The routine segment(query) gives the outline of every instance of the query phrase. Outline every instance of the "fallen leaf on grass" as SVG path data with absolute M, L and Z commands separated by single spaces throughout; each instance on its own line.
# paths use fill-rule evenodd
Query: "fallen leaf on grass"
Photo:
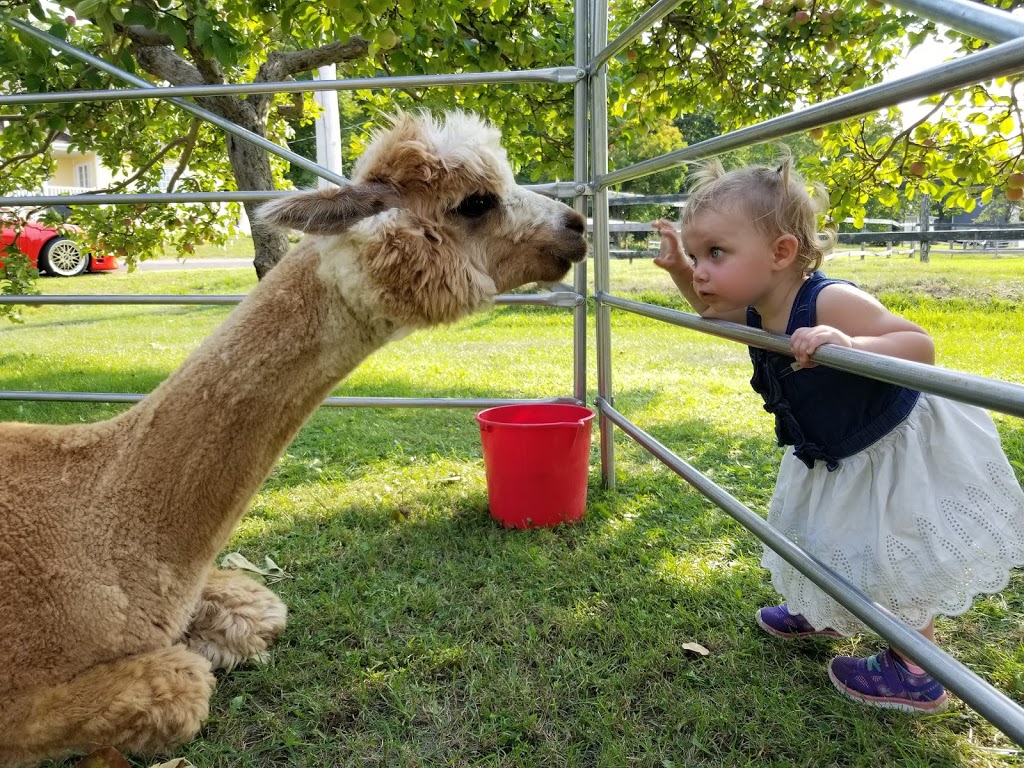
M 179 758 L 156 765 L 151 766 L 150 768 L 196 768 L 189 760 L 183 758 Z
M 76 764 L 75 768 L 130 768 L 129 764 L 119 752 L 114 747 L 104 747 L 94 751 L 83 758 Z
M 441 478 L 435 481 L 436 484 L 445 484 L 458 482 L 462 482 L 464 478 L 459 475 L 446 476 L 448 477 Z
M 274 562 L 269 556 L 265 556 L 265 566 L 261 568 L 252 563 L 239 552 L 235 552 L 225 555 L 221 562 L 221 567 L 245 570 L 256 573 L 264 577 L 270 584 L 291 577 Z
M 698 654 L 702 656 L 706 656 L 710 654 L 709 650 L 700 644 L 692 642 L 686 642 L 681 645 L 682 649 Z

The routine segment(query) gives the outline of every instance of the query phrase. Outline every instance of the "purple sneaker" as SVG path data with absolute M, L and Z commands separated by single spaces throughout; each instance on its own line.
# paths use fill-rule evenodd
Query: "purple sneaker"
M 759 608 L 756 614 L 757 624 L 768 633 L 784 639 L 793 639 L 811 636 L 821 636 L 840 637 L 839 633 L 829 628 L 818 630 L 813 627 L 802 615 L 790 613 L 785 602 L 779 606 Z
M 852 700 L 874 707 L 895 709 L 907 712 L 939 713 L 945 710 L 948 704 L 947 695 L 940 683 L 926 673 L 918 675 L 910 672 L 899 657 L 890 648 L 869 658 L 837 657 L 829 663 L 829 676 L 839 691 Z

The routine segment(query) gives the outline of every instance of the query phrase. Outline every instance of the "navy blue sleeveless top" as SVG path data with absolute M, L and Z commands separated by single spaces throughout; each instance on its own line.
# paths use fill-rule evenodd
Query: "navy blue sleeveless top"
M 754 370 L 750 385 L 765 401 L 764 409 L 775 416 L 775 430 L 779 445 L 794 445 L 794 455 L 812 469 L 816 460 L 824 461 L 829 471 L 836 469 L 840 460 L 864 449 L 892 430 L 910 414 L 920 395 L 918 391 L 822 366 L 792 370 L 795 357 L 753 347 L 748 347 Z M 819 291 L 828 285 L 840 283 L 853 285 L 848 281 L 828 278 L 819 270 L 805 280 L 795 298 L 786 332 L 791 335 L 797 328 L 816 326 L 816 303 Z M 747 308 L 747 326 L 762 329 L 761 317 L 752 306 Z

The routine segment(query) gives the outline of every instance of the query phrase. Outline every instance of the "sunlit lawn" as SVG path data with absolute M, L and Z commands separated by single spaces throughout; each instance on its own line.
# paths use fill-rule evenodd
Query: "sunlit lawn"
M 502 530 L 488 515 L 478 430 L 468 409 L 321 409 L 287 450 L 228 545 L 258 564 L 269 554 L 291 577 L 274 586 L 290 606 L 290 624 L 266 666 L 241 668 L 221 678 L 203 734 L 177 752 L 199 766 L 765 766 L 987 766 L 1020 764 L 1014 745 L 959 701 L 944 715 L 922 718 L 862 709 L 835 694 L 824 665 L 834 653 L 867 653 L 879 646 L 873 638 L 787 644 L 764 635 L 751 620 L 756 607 L 775 601 L 753 537 L 622 435 L 616 437 L 617 489 L 602 491 L 595 451 L 587 515 L 576 526 L 521 532 Z M 770 421 L 747 384 L 750 359 L 738 345 L 618 312 L 613 315 L 613 379 L 616 407 L 758 512 L 764 513 L 778 458 Z M 148 392 L 231 310 L 222 307 L 50 307 L 29 311 L 24 326 L 0 325 L 0 389 Z M 420 332 L 379 352 L 338 388 L 336 395 L 548 396 L 572 393 L 571 317 L 563 310 L 503 307 L 448 328 Z M 1024 259 L 935 259 L 932 264 L 874 257 L 832 261 L 828 272 L 855 280 L 934 333 L 942 365 L 1024 384 Z M 938 623 L 944 648 L 1019 702 L 1024 700 L 1024 582 L 1018 574 L 1003 594 L 980 599 L 966 616 Z M 255 282 L 249 269 L 92 276 L 40 283 L 46 292 L 242 293 Z M 640 261 L 612 263 L 613 291 L 682 308 L 662 273 Z M 103 418 L 125 406 L 0 402 L 0 419 L 65 422 Z M 1024 431 L 1016 418 L 997 417 L 1008 453 L 1024 477 Z M 711 650 L 706 658 L 682 650 L 687 641 Z

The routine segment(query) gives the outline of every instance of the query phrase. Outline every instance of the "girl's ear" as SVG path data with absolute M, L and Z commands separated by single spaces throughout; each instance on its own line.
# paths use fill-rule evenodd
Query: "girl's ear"
M 783 234 L 776 239 L 772 245 L 773 255 L 773 265 L 776 270 L 784 270 L 790 268 L 796 260 L 799 248 L 799 244 L 797 238 L 791 234 Z

